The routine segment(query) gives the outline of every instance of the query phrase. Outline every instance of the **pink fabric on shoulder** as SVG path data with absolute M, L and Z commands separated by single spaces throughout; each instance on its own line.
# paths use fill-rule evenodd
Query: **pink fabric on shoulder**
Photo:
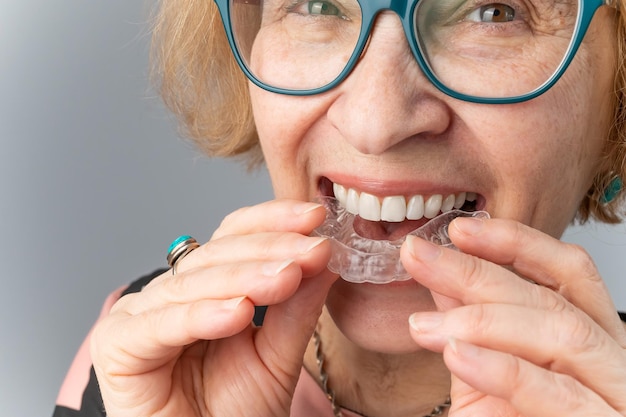
M 290 412 L 290 417 L 334 417 L 330 402 L 321 388 L 303 366 L 299 378 L 295 391 Z M 361 417 L 360 415 L 346 409 L 342 409 L 342 417 Z
M 90 355 L 89 341 L 91 334 L 91 330 L 81 345 L 73 361 L 61 387 L 55 404 L 80 411 L 83 393 L 89 381 L 90 370 L 92 363 Z M 126 286 L 118 288 L 107 297 L 99 315 L 98 320 L 106 316 L 115 302 L 120 298 Z

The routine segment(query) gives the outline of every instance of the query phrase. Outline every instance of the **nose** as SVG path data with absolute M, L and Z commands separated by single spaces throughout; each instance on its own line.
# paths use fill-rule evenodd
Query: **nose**
M 420 138 L 433 138 L 447 129 L 451 119 L 450 110 L 442 99 L 443 95 L 427 80 L 421 71 L 409 47 L 398 16 L 390 12 L 383 12 L 376 20 L 366 49 L 352 72 L 338 88 L 336 99 L 328 110 L 327 117 L 332 124 L 353 147 L 363 154 L 379 155 L 403 141 Z

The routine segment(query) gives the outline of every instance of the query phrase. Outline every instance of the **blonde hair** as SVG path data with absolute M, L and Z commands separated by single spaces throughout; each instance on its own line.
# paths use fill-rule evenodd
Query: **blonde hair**
M 251 167 L 261 163 L 262 157 L 254 122 L 248 91 L 247 79 L 239 68 L 231 52 L 214 0 L 162 0 L 154 29 L 152 54 L 153 70 L 159 91 L 166 105 L 179 118 L 184 135 L 192 139 L 200 150 L 211 156 L 228 157 L 245 155 Z
M 156 85 L 166 105 L 179 118 L 184 135 L 193 140 L 198 148 L 209 156 L 228 157 L 240 157 L 246 161 L 250 169 L 262 163 L 263 159 L 255 127 L 248 90 L 248 81 L 238 66 L 231 52 L 216 4 L 213 0 L 161 0 L 154 27 L 152 57 Z M 615 85 L 615 113 L 605 149 L 605 154 L 589 192 L 582 201 L 576 218 L 581 224 L 592 218 L 606 223 L 619 223 L 624 215 L 621 204 L 626 193 L 621 192 L 617 198 L 609 203 L 603 203 L 604 192 L 615 175 L 626 180 L 626 54 L 626 14 L 617 12 L 617 37 L 618 43 Z M 625 10 L 626 0 L 619 0 L 619 8 Z

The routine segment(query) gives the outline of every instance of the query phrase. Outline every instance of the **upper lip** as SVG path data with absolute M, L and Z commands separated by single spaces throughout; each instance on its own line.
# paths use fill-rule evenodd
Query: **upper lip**
M 479 193 L 470 186 L 465 187 L 461 186 L 440 185 L 423 182 L 415 182 L 404 180 L 393 180 L 365 179 L 346 176 L 338 176 L 334 177 L 330 176 L 322 176 L 319 181 L 319 191 L 322 195 L 329 196 L 333 196 L 332 183 L 338 183 L 345 187 L 352 188 L 360 192 L 365 192 L 383 198 L 389 196 L 401 196 L 410 197 L 414 195 L 419 195 L 428 196 L 438 194 L 452 194 L 467 191 Z

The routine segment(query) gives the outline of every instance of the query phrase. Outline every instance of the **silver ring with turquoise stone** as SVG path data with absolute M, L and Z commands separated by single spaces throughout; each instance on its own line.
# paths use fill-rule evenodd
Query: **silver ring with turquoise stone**
M 196 240 L 192 237 L 188 235 L 182 235 L 173 241 L 169 247 L 167 255 L 167 260 L 168 264 L 172 269 L 172 274 L 175 275 L 176 273 L 176 264 L 188 254 L 200 246 Z

